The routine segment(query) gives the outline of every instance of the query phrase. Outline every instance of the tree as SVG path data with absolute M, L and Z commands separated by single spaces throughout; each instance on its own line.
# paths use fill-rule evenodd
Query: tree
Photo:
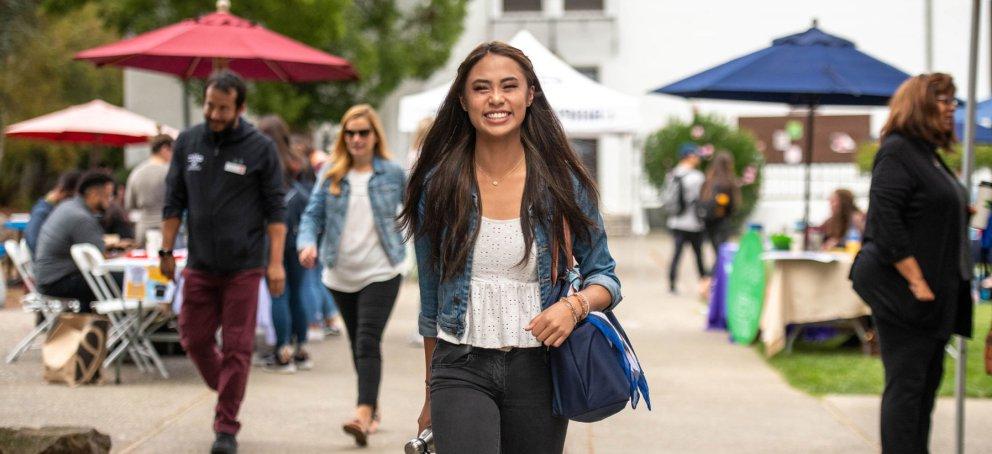
M 678 150 L 684 143 L 693 143 L 699 146 L 708 154 L 720 151 L 727 151 L 733 155 L 735 163 L 735 171 L 743 184 L 741 189 L 743 200 L 742 205 L 732 219 L 735 227 L 739 227 L 751 212 L 756 204 L 760 187 L 760 169 L 763 164 L 763 157 L 757 148 L 754 138 L 747 132 L 731 127 L 716 116 L 698 114 L 688 123 L 673 118 L 667 126 L 650 135 L 646 140 L 644 165 L 649 181 L 658 188 L 662 188 L 665 183 L 666 177 L 679 161 Z M 709 164 L 708 160 L 704 159 L 700 170 L 705 171 Z
M 415 2 L 396 0 L 254 0 L 233 2 L 232 13 L 259 23 L 268 28 L 314 47 L 348 59 L 361 76 L 358 82 L 311 83 L 307 84 L 254 83 L 250 106 L 257 113 L 277 113 L 296 129 L 306 128 L 318 122 L 338 120 L 347 108 L 358 103 L 377 105 L 404 80 L 410 78 L 426 78 L 447 61 L 451 48 L 462 32 L 467 0 L 419 0 Z M 47 0 L 46 5 L 50 11 L 67 12 L 86 4 L 95 4 L 107 24 L 122 34 L 140 33 L 203 14 L 206 1 L 200 0 Z
M 45 14 L 32 2 L 30 10 L 22 10 L 20 19 L 13 20 L 18 35 L 2 51 L 4 64 L 0 69 L 0 99 L 5 121 L 20 121 L 97 98 L 119 105 L 122 100 L 122 75 L 120 70 L 97 69 L 90 64 L 72 60 L 72 56 L 80 50 L 120 38 L 114 32 L 107 32 L 94 7 L 86 7 L 56 16 Z M 12 140 L 6 143 L 4 155 L 0 161 L 0 205 L 23 210 L 29 207 L 32 200 L 47 190 L 61 172 L 68 169 L 86 167 L 89 159 L 87 146 L 62 146 L 38 141 Z M 122 167 L 123 155 L 119 150 L 103 150 L 103 160 L 113 168 Z M 0 35 L 8 34 L 8 29 L 2 28 Z M 3 21 L 9 19 L 0 12 Z
M 36 27 L 35 13 L 36 7 L 36 1 L 28 0 L 5 0 L 0 2 L 0 63 L 0 67 L 10 68 L 12 56 L 21 45 L 35 35 Z M 0 81 L 0 131 L 4 130 L 9 113 L 7 106 L 11 106 L 11 100 L 5 87 L 10 87 L 9 72 L 3 70 Z M 0 133 L 0 164 L 3 160 L 5 141 L 5 136 Z

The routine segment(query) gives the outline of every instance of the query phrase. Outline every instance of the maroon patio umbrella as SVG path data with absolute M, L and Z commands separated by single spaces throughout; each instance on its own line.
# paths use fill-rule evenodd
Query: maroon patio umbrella
M 218 11 L 195 19 L 190 19 L 111 44 L 83 51 L 74 58 L 93 62 L 99 66 L 110 65 L 143 69 L 172 74 L 184 79 L 205 78 L 216 68 L 228 67 L 247 79 L 290 82 L 306 82 L 357 79 L 357 74 L 347 60 L 321 51 L 271 31 L 257 24 L 229 13 L 229 1 L 221 0 L 218 4 Z

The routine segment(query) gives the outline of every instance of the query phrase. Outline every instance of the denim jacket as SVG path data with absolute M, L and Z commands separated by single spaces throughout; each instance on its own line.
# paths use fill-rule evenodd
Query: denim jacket
M 422 237 L 415 240 L 421 303 L 421 309 L 418 322 L 420 335 L 427 337 L 436 337 L 438 328 L 459 338 L 465 331 L 465 317 L 469 296 L 473 254 L 469 254 L 464 268 L 459 274 L 446 281 L 441 281 L 439 272 L 428 263 L 431 247 L 429 238 Z M 582 242 L 572 235 L 573 254 L 583 278 L 581 289 L 597 283 L 608 290 L 612 297 L 610 309 L 614 308 L 621 300 L 620 283 L 615 273 L 615 262 L 609 251 L 603 221 L 598 208 L 589 201 L 584 191 L 577 189 L 577 200 L 582 211 L 596 223 L 597 228 L 591 231 L 588 240 Z M 549 250 L 548 235 L 539 222 L 532 222 L 535 232 L 535 244 L 537 252 L 537 268 L 542 310 L 556 302 L 552 276 L 551 254 Z M 469 218 L 469 231 L 474 232 L 478 224 L 478 194 L 472 194 L 475 208 Z M 425 201 L 421 198 L 418 204 L 418 209 L 423 216 Z M 576 188 L 580 188 L 577 181 L 573 179 Z
M 329 192 L 330 182 L 324 177 L 326 166 L 314 186 L 301 220 L 296 244 L 297 250 L 316 245 L 319 237 L 319 257 L 324 267 L 330 268 L 334 266 L 340 246 L 340 241 L 349 203 L 350 187 L 347 179 L 342 180 L 340 195 L 334 195 Z M 376 157 L 373 161 L 373 173 L 368 184 L 368 188 L 376 230 L 381 244 L 391 264 L 395 266 L 403 261 L 406 254 L 402 235 L 396 225 L 396 216 L 403 199 L 406 183 L 405 174 L 400 166 L 390 161 Z

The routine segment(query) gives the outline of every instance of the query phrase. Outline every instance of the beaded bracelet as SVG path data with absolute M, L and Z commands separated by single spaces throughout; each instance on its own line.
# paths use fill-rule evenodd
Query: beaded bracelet
M 575 309 L 567 298 L 562 298 L 558 301 L 560 302 L 564 302 L 569 309 L 573 318 L 574 323 L 577 324 L 579 320 L 578 314 L 577 313 Z
M 579 300 L 584 310 L 583 318 L 587 317 L 591 311 L 591 307 L 588 299 L 585 295 L 580 292 L 575 292 L 574 294 Z

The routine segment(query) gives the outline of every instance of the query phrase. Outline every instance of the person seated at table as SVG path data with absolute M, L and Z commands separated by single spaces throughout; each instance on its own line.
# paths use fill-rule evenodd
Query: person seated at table
M 859 238 L 863 236 L 865 228 L 865 215 L 857 206 L 852 191 L 845 189 L 837 189 L 831 195 L 829 200 L 831 211 L 831 215 L 819 228 L 823 235 L 823 240 L 821 244 L 821 250 L 827 250 L 845 247 L 848 234 L 852 228 L 856 230 Z
M 115 181 L 114 183 L 111 202 L 104 212 L 98 215 L 99 222 L 107 236 L 111 239 L 106 246 L 108 250 L 125 250 L 133 247 L 135 243 L 135 230 L 134 225 L 128 218 L 127 212 L 124 208 L 124 186 Z
M 81 172 L 77 170 L 71 170 L 61 174 L 55 186 L 46 194 L 37 200 L 30 212 L 30 218 L 24 232 L 24 237 L 32 254 L 35 254 L 39 235 L 43 224 L 48 217 L 57 205 L 62 201 L 72 197 L 75 193 Z
M 52 212 L 42 227 L 39 235 L 34 267 L 38 288 L 41 293 L 50 296 L 76 299 L 80 302 L 80 312 L 91 312 L 91 303 L 95 297 L 71 256 L 70 247 L 76 244 L 89 243 L 101 250 L 106 250 L 103 238 L 104 231 L 99 222 L 98 215 L 106 211 L 112 202 L 114 191 L 114 181 L 111 176 L 99 171 L 91 171 L 83 175 L 80 179 L 76 196 L 58 205 Z

